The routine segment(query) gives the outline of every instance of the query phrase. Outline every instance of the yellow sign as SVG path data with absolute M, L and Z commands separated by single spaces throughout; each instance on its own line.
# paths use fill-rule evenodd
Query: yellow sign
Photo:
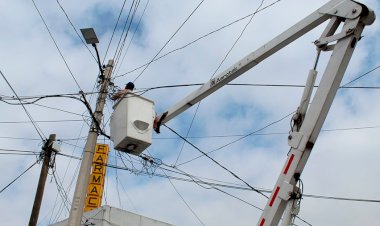
M 101 205 L 103 193 L 104 185 L 106 170 L 106 165 L 108 161 L 109 146 L 105 144 L 96 144 L 95 153 L 93 159 L 92 171 L 87 192 L 87 195 L 84 210 L 86 212 L 100 207 Z

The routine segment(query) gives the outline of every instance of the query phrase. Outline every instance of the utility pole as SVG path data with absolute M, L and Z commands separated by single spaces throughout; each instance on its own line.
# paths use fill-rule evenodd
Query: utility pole
M 89 182 L 92 163 L 97 139 L 103 114 L 103 111 L 106 99 L 108 93 L 108 89 L 112 72 L 113 66 L 113 60 L 109 60 L 108 65 L 106 66 L 104 78 L 101 87 L 97 102 L 93 120 L 89 131 L 87 141 L 84 150 L 83 156 L 75 190 L 70 212 L 69 218 L 68 225 L 73 226 L 80 226 L 83 213 L 84 204 L 86 197 L 87 190 Z
M 50 162 L 52 154 L 52 145 L 56 138 L 56 134 L 50 134 L 49 138 L 46 142 L 43 148 L 43 164 L 41 169 L 40 176 L 36 193 L 32 211 L 31 216 L 29 222 L 29 226 L 36 226 L 37 224 L 40 209 L 41 205 L 46 181 L 48 172 L 50 166 Z

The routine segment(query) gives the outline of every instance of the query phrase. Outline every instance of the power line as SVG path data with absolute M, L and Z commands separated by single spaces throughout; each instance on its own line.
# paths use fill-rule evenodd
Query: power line
M 259 208 L 259 207 L 250 203 L 245 200 L 242 199 L 223 190 L 222 190 L 216 186 L 224 186 L 219 184 L 213 183 L 208 183 L 200 179 L 200 177 L 194 176 L 187 173 L 182 170 L 180 170 L 176 167 L 174 167 L 164 164 L 165 166 L 170 167 L 176 170 L 180 171 L 181 172 L 177 172 L 170 170 L 169 171 L 171 172 L 178 173 L 182 175 L 184 175 L 190 178 L 189 182 L 190 181 L 191 181 L 202 187 L 208 189 L 205 187 L 200 185 L 200 184 L 204 184 L 210 186 L 210 188 L 214 189 L 230 196 L 251 206 L 257 209 L 262 211 L 264 209 Z M 167 170 L 168 172 L 168 169 L 162 168 L 160 169 L 164 172 L 163 170 Z M 165 172 L 165 176 L 168 177 L 168 176 Z M 246 188 L 250 190 L 252 189 L 248 188 Z M 226 188 L 228 186 L 227 184 Z M 229 185 L 231 186 L 230 188 L 233 186 Z
M 0 194 L 11 185 L 23 175 L 29 170 L 37 163 L 39 162 L 37 161 L 34 163 L 23 172 L 13 180 L 1 190 L 0 189 Z
M 235 41 L 224 57 L 211 77 L 211 78 L 215 76 L 215 75 L 227 58 L 242 36 L 250 23 L 251 23 L 254 17 L 263 4 L 264 2 L 264 0 L 262 0 L 258 7 L 255 11 L 251 16 L 249 20 L 244 27 Z
M 71 26 L 77 35 L 79 39 L 80 39 L 82 43 L 86 48 L 92 56 L 96 63 L 97 63 L 97 59 L 96 58 L 89 48 L 88 46 L 84 41 L 81 36 L 78 32 L 74 25 L 70 19 L 68 15 L 63 7 L 59 1 L 60 0 L 56 0 L 57 3 L 62 11 L 65 15 Z
M 134 18 L 140 3 L 140 0 L 137 0 L 135 6 L 134 3 L 136 1 L 134 0 L 132 3 L 131 8 L 129 12 L 129 14 L 126 21 L 126 25 L 127 25 L 129 16 L 130 16 L 131 10 L 134 4 L 134 6 L 134 8 L 131 17 L 129 21 L 129 24 L 126 32 L 125 33 L 123 41 L 121 46 L 120 46 L 119 50 L 116 50 L 116 52 L 118 52 L 116 57 L 114 57 L 115 61 L 115 69 L 119 61 L 119 60 L 123 51 L 126 41 L 127 38 L 132 24 L 132 22 Z M 122 38 L 122 34 L 121 37 L 119 38 Z M 124 25 L 124 29 L 125 27 Z M 120 44 L 120 41 L 119 42 Z
M 205 0 L 201 0 L 199 4 L 196 7 L 185 20 L 180 26 L 169 39 L 164 45 L 152 59 L 152 60 L 148 62 L 144 68 L 140 73 L 134 80 L 134 82 L 139 78 L 150 65 L 157 57 L 161 52 L 169 43 L 179 31 L 185 24 L 195 12 L 201 5 L 204 1 Z
M 192 213 L 198 220 L 202 225 L 205 225 L 202 221 L 190 206 L 179 192 L 169 177 L 167 177 L 167 178 L 172 186 L 173 188 L 181 199 L 186 205 L 188 208 Z M 167 176 L 164 170 L 161 171 Z
M 66 113 L 75 115 L 84 117 L 88 117 L 89 116 L 84 116 L 84 114 L 77 113 L 61 109 L 47 106 L 35 103 L 32 105 L 34 105 L 45 108 L 54 110 Z
M 0 137 L 0 139 L 7 139 L 22 140 L 30 140 L 37 141 L 41 141 L 41 139 L 35 138 L 29 138 L 15 137 L 7 137 L 9 136 L 3 137 L 4 136 Z
M 67 188 L 67 193 L 70 193 L 71 187 L 72 189 L 72 184 L 73 184 L 77 174 L 79 171 L 80 162 L 79 161 L 74 172 L 74 174 L 71 178 L 71 180 Z M 64 209 L 63 202 L 58 209 L 56 214 L 55 219 L 53 222 L 56 222 L 62 213 Z M 71 163 L 72 158 L 70 158 L 70 159 L 65 170 L 62 181 L 64 181 L 66 177 L 67 173 Z M 54 212 L 58 199 L 59 194 L 57 194 L 54 204 L 54 208 L 53 209 L 50 217 L 50 222 L 52 222 L 51 220 L 52 220 Z M 77 147 L 79 140 L 80 139 L 76 139 L 76 144 L 75 144 L 71 154 L 73 155 Z M 81 135 L 84 127 L 85 123 L 83 123 L 81 128 L 79 132 L 79 135 Z M 59 156 L 59 154 L 64 155 L 63 153 L 57 153 Z M 62 139 L 57 140 L 60 141 L 64 139 Z M 83 151 L 82 154 L 83 156 Z M 79 160 L 81 159 L 80 157 Z
M 230 83 L 225 86 L 243 86 L 262 87 L 295 88 L 304 88 L 306 85 L 290 84 L 272 84 L 250 83 Z M 200 86 L 205 84 L 203 83 L 193 83 L 189 84 L 179 84 L 159 86 L 146 88 L 141 88 L 135 91 L 140 94 L 141 95 L 149 91 L 158 89 L 177 88 L 185 87 Z M 81 95 L 83 94 L 77 93 L 68 93 L 66 94 L 43 95 L 29 96 L 19 96 L 20 100 L 37 99 L 49 98 L 54 97 L 61 97 L 74 98 L 70 96 Z M 339 89 L 380 89 L 380 86 L 340 86 Z M 1 101 L 8 100 L 18 100 L 17 98 L 3 95 L 0 98 Z M 99 92 L 84 92 L 83 95 L 88 95 L 99 94 Z M 314 88 L 318 88 L 319 86 L 315 84 Z M 377 67 L 380 68 L 380 65 Z
M 363 74 L 348 82 L 341 86 L 344 87 L 345 87 L 354 82 L 369 74 L 374 71 L 380 68 L 380 65 L 377 66 L 373 68 L 367 72 Z
M 376 129 L 380 128 L 380 124 L 376 126 L 372 126 L 354 127 L 341 128 L 329 129 L 322 129 L 321 132 L 326 132 L 345 131 L 361 130 L 372 129 Z M 199 139 L 218 138 L 223 138 L 238 137 L 242 137 L 247 135 L 245 134 L 228 134 L 226 135 L 215 135 L 195 136 L 190 136 L 186 138 L 191 139 Z M 282 135 L 289 134 L 289 132 L 271 132 L 269 133 L 255 133 L 251 135 L 254 136 L 261 136 L 278 135 Z M 176 137 L 155 137 L 151 139 L 163 140 L 180 139 L 182 138 Z
M 35 153 L 39 154 L 40 152 L 33 151 L 23 150 L 12 149 L 8 149 L 0 148 L 0 151 L 10 152 L 14 152 L 27 153 Z
M 69 206 L 71 206 L 71 202 L 69 200 L 67 193 L 66 193 L 62 184 L 58 178 L 57 180 L 57 177 L 54 171 L 53 172 L 53 177 L 57 187 L 57 190 L 59 194 L 61 197 L 63 204 L 64 207 L 66 207 L 67 212 L 70 212 Z
M 268 87 L 287 88 L 304 88 L 305 86 L 306 85 L 288 84 L 268 84 L 248 83 L 228 83 L 230 84 L 226 84 L 226 86 L 240 86 L 261 87 Z M 142 88 L 136 91 L 142 93 L 139 95 L 142 95 L 149 91 L 159 89 L 176 88 L 185 87 L 200 86 L 205 84 L 203 83 L 194 83 L 192 84 L 181 84 L 169 85 L 159 86 L 147 88 Z M 380 88 L 379 86 L 342 86 L 338 88 L 341 89 L 368 89 L 379 90 Z M 316 85 L 315 84 L 314 88 L 318 88 L 320 86 Z
M 346 201 L 361 202 L 376 203 L 380 203 L 380 200 L 370 199 L 353 198 L 337 197 L 333 196 L 329 196 L 313 195 L 303 194 L 304 197 L 314 198 L 321 199 L 333 200 Z
M 45 140 L 46 138 L 46 137 L 41 130 L 34 121 L 31 115 L 27 110 L 24 105 L 23 105 L 21 100 L 19 99 L 17 94 L 4 75 L 0 69 L 0 72 L 3 78 L 6 82 L 19 101 L 25 112 L 29 118 L 38 134 L 43 141 L 45 136 Z
M 189 141 L 174 130 L 169 127 L 168 126 L 164 124 L 164 126 L 174 133 L 182 139 L 186 141 L 186 143 L 187 143 L 200 152 L 205 156 L 222 168 L 228 172 L 237 179 L 241 181 L 253 190 L 265 197 L 268 198 L 268 196 L 267 196 L 258 190 L 253 187 L 249 184 L 234 173 L 222 165 L 214 159 L 209 156 L 209 155 L 197 147 Z
M 224 63 L 228 56 L 236 45 L 244 33 L 246 29 L 251 22 L 253 18 L 256 14 L 259 9 L 260 9 L 264 2 L 264 0 L 262 0 L 258 7 L 252 15 L 247 23 L 237 38 L 234 43 L 228 51 L 220 63 L 217 68 L 212 75 L 210 79 L 213 78 L 222 65 Z M 190 132 L 194 122 L 200 106 L 202 101 L 199 101 L 198 105 L 197 103 L 197 107 L 194 113 L 189 127 L 185 138 L 187 138 L 187 137 Z M 175 163 L 175 166 L 181 154 L 184 147 L 185 141 L 182 146 L 179 154 Z
M 147 0 L 142 13 L 140 18 L 139 19 L 139 20 L 135 28 L 132 36 L 129 42 L 126 50 L 122 58 L 121 63 L 116 73 L 116 75 L 119 71 L 121 67 L 124 62 L 124 60 L 128 51 L 137 31 L 140 25 L 142 19 L 144 15 L 148 5 L 150 1 L 151 0 Z
M 117 26 L 121 17 L 126 1 L 127 0 L 124 0 L 122 7 L 120 11 L 115 25 L 113 31 L 109 42 L 107 47 L 106 52 L 104 56 L 103 63 L 104 65 L 104 62 L 108 53 L 109 49 L 113 39 L 115 32 L 117 28 Z
M 75 120 L 74 119 L 70 120 L 39 120 L 41 121 L 37 120 L 33 122 L 40 123 L 49 123 L 66 122 L 81 122 L 85 121 L 83 119 L 79 120 Z M 31 121 L 0 121 L 0 124 L 20 124 L 31 123 Z
M 51 32 L 49 28 L 36 4 L 34 0 L 32 0 L 34 6 L 38 13 L 46 28 L 53 42 L 65 64 L 71 76 L 75 82 L 79 89 L 80 90 L 82 90 L 79 84 L 71 70 L 68 64 L 59 47 Z
M 226 147 L 241 140 L 265 129 L 279 122 L 292 115 L 293 115 L 294 111 L 290 113 L 279 119 L 268 124 L 263 127 L 245 135 L 224 145 L 220 146 L 220 147 L 206 153 L 209 154 L 216 151 L 221 150 L 221 149 Z M 178 165 L 178 166 L 186 164 L 199 158 L 203 157 L 203 155 L 200 155 L 187 161 L 183 162 L 179 164 Z
M 157 61 L 165 57 L 170 54 L 183 49 L 195 43 L 204 38 L 208 37 L 208 36 L 226 28 L 249 17 L 253 15 L 253 13 L 250 14 L 245 16 L 216 29 L 182 46 L 168 52 L 160 56 L 153 60 L 153 62 Z M 146 66 L 152 62 L 148 62 L 148 63 L 142 65 L 123 74 L 114 77 L 116 78 L 129 74 L 133 72 Z M 278 0 L 264 7 L 256 12 L 257 13 L 263 11 L 268 8 L 272 6 L 281 1 L 282 0 Z
M 219 183 L 213 182 L 207 182 L 200 179 L 201 177 L 192 175 L 184 172 L 180 170 L 182 172 L 177 172 L 164 168 L 160 168 L 162 169 L 171 172 L 183 175 L 190 178 L 190 179 L 185 178 L 166 175 L 155 173 L 149 173 L 129 168 L 124 163 L 125 167 L 122 167 L 110 164 L 106 164 L 105 166 L 108 167 L 121 170 L 125 170 L 129 171 L 134 174 L 141 174 L 149 176 L 154 176 L 158 177 L 165 178 L 169 177 L 170 179 L 194 183 L 198 184 L 202 184 L 215 187 L 222 187 L 230 189 L 253 191 L 251 187 L 245 187 L 238 184 L 234 184 L 229 182 L 225 182 L 219 181 Z M 303 197 L 320 199 L 346 201 L 363 202 L 376 203 L 380 203 L 380 200 L 376 199 L 351 198 L 346 197 L 330 196 L 317 195 L 307 194 L 303 194 Z M 59 153 L 56 154 L 74 159 L 80 160 L 82 158 L 75 156 Z M 273 190 L 262 188 L 254 188 L 264 193 L 271 193 Z M 172 168 L 178 170 L 177 166 L 176 168 L 171 167 L 173 166 L 165 165 Z M 207 180 L 212 180 L 211 178 Z
M 50 95 L 52 94 L 47 95 L 43 95 L 25 96 L 20 96 L 18 97 L 22 100 L 37 99 L 41 99 L 55 97 L 61 97 L 72 98 L 76 98 L 73 96 L 80 96 L 87 95 L 98 94 L 101 92 L 82 92 L 84 93 L 78 92 L 80 93 L 76 92 L 78 93 L 70 93 L 60 94 L 56 94 Z M 2 95 L 0 98 L 2 100 L 16 100 L 16 98 L 12 96 L 6 96 Z

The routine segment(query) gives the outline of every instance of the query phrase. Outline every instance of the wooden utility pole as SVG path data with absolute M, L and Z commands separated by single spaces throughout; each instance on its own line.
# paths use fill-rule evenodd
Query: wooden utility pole
M 68 225 L 73 226 L 79 226 L 81 223 L 86 195 L 90 177 L 92 162 L 95 150 L 96 143 L 99 131 L 103 114 L 103 111 L 106 99 L 108 93 L 108 89 L 112 72 L 113 66 L 113 60 L 109 60 L 107 67 L 106 65 L 105 73 L 96 105 L 96 108 L 94 114 L 94 119 L 92 123 L 84 150 L 83 156 L 75 190 L 70 212 L 69 218 Z
M 29 223 L 29 226 L 36 226 L 37 224 L 40 209 L 41 205 L 46 181 L 51 159 L 53 149 L 52 148 L 53 142 L 54 142 L 56 138 L 56 134 L 51 134 L 45 144 L 43 148 L 43 164 L 41 169 L 40 176 L 36 193 L 32 211 Z

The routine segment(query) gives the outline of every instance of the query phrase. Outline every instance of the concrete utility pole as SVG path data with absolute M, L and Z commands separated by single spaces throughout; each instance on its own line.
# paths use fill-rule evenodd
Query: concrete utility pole
M 98 127 L 101 123 L 105 103 L 113 67 L 113 60 L 109 60 L 108 64 L 105 70 L 105 74 L 96 105 L 96 108 L 94 113 L 94 117 L 96 121 L 93 120 L 88 136 L 86 144 L 84 150 L 83 157 L 78 177 L 71 208 L 69 218 L 68 225 L 73 226 L 80 226 L 82 217 L 84 205 L 85 200 L 90 177 L 92 162 L 95 150 L 96 143 L 99 131 Z
M 56 138 L 56 134 L 51 134 L 45 144 L 43 150 L 43 164 L 41 169 L 40 176 L 37 189 L 33 207 L 29 223 L 29 226 L 36 226 L 37 224 L 40 209 L 42 201 L 44 190 L 45 184 L 47 177 L 48 172 L 52 153 L 52 145 Z

